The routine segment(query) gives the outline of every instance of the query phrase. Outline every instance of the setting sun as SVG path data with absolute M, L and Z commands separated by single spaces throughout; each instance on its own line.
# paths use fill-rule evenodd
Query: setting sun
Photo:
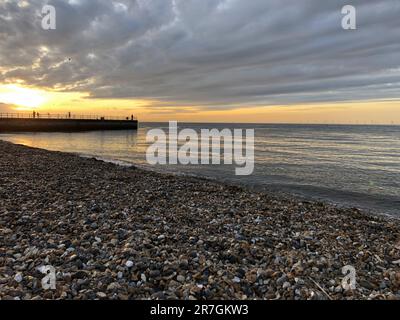
M 41 90 L 26 88 L 16 85 L 2 85 L 0 88 L 0 103 L 12 104 L 17 106 L 17 110 L 22 110 L 26 109 L 37 108 L 44 104 L 47 100 L 45 92 Z

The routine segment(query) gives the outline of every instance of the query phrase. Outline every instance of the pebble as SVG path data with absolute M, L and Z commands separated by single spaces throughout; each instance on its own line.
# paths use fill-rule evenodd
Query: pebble
M 151 276 L 149 277 L 155 278 L 160 276 L 161 274 L 159 270 L 151 270 L 149 274 Z
M 282 275 L 281 277 L 276 280 L 277 285 L 283 285 L 283 283 L 285 283 L 287 279 L 287 276 L 286 275 Z
M 240 283 L 241 281 L 241 279 L 239 277 L 235 276 L 232 281 L 235 283 Z
M 113 291 L 119 288 L 121 286 L 116 282 L 112 283 L 107 286 L 107 291 Z
M 23 281 L 23 277 L 21 273 L 17 273 L 14 278 L 15 281 L 19 283 Z
M 282 287 L 284 290 L 285 290 L 291 287 L 291 283 L 289 282 L 285 282 Z
M 97 292 L 96 295 L 98 298 L 104 299 L 108 296 L 103 292 Z

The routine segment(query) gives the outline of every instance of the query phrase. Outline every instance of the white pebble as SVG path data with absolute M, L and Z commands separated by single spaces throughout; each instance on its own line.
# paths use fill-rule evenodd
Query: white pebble
M 126 265 L 127 268 L 132 268 L 134 264 L 133 261 L 128 260 L 125 265 Z
M 290 282 L 285 282 L 282 287 L 284 290 L 285 290 L 291 287 L 291 286 Z
M 17 273 L 14 278 L 15 281 L 19 283 L 22 282 L 23 278 L 22 274 L 21 273 Z

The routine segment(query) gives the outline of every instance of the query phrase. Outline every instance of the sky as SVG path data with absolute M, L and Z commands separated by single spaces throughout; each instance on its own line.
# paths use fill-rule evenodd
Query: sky
M 30 112 L 34 110 L 54 113 L 97 114 L 126 116 L 134 114 L 142 121 L 241 122 L 332 123 L 400 123 L 400 0 L 250 0 L 127 0 L 123 1 L 97 0 L 0 0 L 0 112 Z M 342 29 L 343 5 L 352 5 L 356 8 L 357 30 Z M 42 29 L 42 9 L 48 3 L 56 8 L 56 30 Z

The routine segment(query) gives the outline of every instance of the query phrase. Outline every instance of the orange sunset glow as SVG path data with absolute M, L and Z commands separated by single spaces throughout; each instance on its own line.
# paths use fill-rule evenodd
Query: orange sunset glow
M 35 110 L 45 113 L 61 113 L 72 112 L 76 114 L 103 114 L 108 116 L 125 115 L 133 113 L 139 116 L 142 121 L 149 122 L 164 122 L 173 119 L 183 122 L 226 122 L 237 123 L 241 122 L 250 123 L 332 123 L 355 124 L 400 124 L 400 110 L 398 101 L 358 101 L 335 103 L 319 103 L 295 105 L 280 105 L 249 107 L 240 107 L 229 110 L 205 110 L 200 107 L 192 106 L 159 106 L 162 102 L 149 100 L 119 99 L 89 99 L 89 93 L 48 91 L 41 89 L 25 87 L 18 84 L 12 85 L 0 85 L 0 103 L 11 105 L 9 112 L 29 112 Z

